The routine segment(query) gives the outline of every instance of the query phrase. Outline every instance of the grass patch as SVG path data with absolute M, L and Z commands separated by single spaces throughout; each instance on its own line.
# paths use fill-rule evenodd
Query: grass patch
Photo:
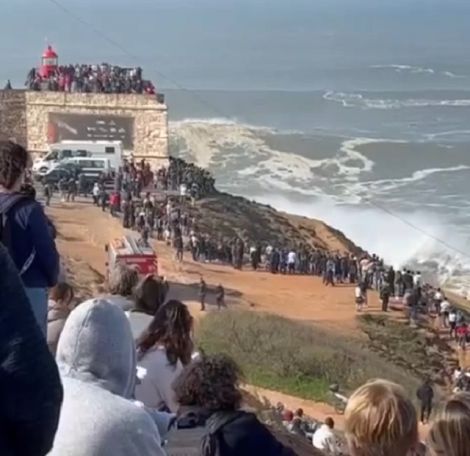
M 326 330 L 273 315 L 247 311 L 228 311 L 219 313 L 211 313 L 200 322 L 197 333 L 197 341 L 200 347 L 208 353 L 226 353 L 235 359 L 242 368 L 249 383 L 311 400 L 325 400 L 328 395 L 328 386 L 332 383 L 339 383 L 344 390 L 350 391 L 372 378 L 386 378 L 408 387 L 414 393 L 419 381 L 405 369 L 385 359 L 379 354 L 373 353 L 358 340 L 348 339 Z
M 282 377 L 275 373 L 257 366 L 250 366 L 246 373 L 246 381 L 250 384 L 259 386 L 271 390 L 285 392 L 292 395 L 308 399 L 326 401 L 328 398 L 327 393 L 329 385 L 324 379 L 318 378 L 313 378 L 303 375 L 296 376 L 292 375 Z

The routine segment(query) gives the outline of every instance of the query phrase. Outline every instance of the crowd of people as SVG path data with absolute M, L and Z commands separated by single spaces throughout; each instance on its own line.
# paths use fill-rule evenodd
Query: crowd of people
M 32 190 L 26 191 L 23 185 L 29 158 L 25 149 L 13 142 L 0 142 L 0 332 L 2 339 L 0 379 L 3 383 L 1 453 L 7 455 L 129 456 L 191 454 L 203 456 L 267 455 L 278 456 L 295 455 L 295 451 L 277 438 L 271 429 L 243 406 L 242 373 L 234 361 L 223 354 L 208 355 L 198 351 L 193 338 L 193 319 L 185 303 L 170 298 L 171 288 L 163 278 L 150 276 L 140 277 L 135 269 L 119 264 L 110 271 L 106 292 L 84 302 L 76 302 L 73 289 L 60 274 L 60 261 L 54 239 L 54 230 Z M 310 433 L 312 446 L 326 454 L 401 456 L 421 454 L 459 456 L 468 456 L 470 421 L 470 395 L 460 390 L 444 402 L 437 413 L 431 414 L 435 399 L 431 384 L 427 380 L 416 393 L 421 405 L 420 416 L 402 387 L 385 380 L 373 380 L 358 388 L 348 400 L 345 412 L 345 448 L 338 446 L 333 419 L 329 418 L 314 428 L 306 426 L 302 410 L 287 418 L 290 431 Z M 426 440 L 420 441 L 418 419 L 430 423 Z M 452 331 L 451 308 L 442 315 L 442 324 Z M 367 281 L 371 278 L 359 268 L 359 280 Z M 467 374 L 461 370 L 454 375 L 459 383 Z M 348 281 L 351 277 L 335 274 L 333 279 Z M 415 279 L 413 289 L 419 289 L 419 282 Z
M 156 91 L 155 87 L 151 81 L 143 79 L 142 70 L 140 67 L 130 68 L 126 68 L 105 63 L 92 65 L 86 64 L 80 64 L 60 66 L 47 77 L 43 75 L 35 68 L 31 69 L 29 73 L 25 84 L 28 89 L 38 91 L 45 90 L 52 91 L 76 93 L 90 93 L 145 94 L 154 95 Z

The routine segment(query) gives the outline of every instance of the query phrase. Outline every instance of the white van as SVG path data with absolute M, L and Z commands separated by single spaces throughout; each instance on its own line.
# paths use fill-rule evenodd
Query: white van
M 61 161 L 65 159 L 76 158 L 81 157 L 106 158 L 110 160 L 111 166 L 115 171 L 121 166 L 123 157 L 123 146 L 122 141 L 62 141 L 62 142 L 50 145 L 50 152 L 42 158 L 35 161 L 32 168 L 33 172 L 43 176 L 46 173 Z

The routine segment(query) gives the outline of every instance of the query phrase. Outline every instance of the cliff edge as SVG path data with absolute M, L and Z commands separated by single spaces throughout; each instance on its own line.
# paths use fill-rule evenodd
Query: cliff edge
M 363 250 L 346 237 L 341 231 L 333 228 L 321 221 L 277 211 L 270 206 L 261 204 L 242 197 L 216 192 L 197 202 L 190 212 L 197 218 L 197 224 L 201 232 L 214 236 L 232 239 L 237 236 L 251 243 L 268 244 L 282 248 L 296 247 L 302 245 L 309 246 L 321 251 L 336 251 L 343 253 L 360 254 Z

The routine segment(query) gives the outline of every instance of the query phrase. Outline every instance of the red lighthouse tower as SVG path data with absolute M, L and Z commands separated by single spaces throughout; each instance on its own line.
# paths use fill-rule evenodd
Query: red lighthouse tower
M 39 69 L 39 73 L 41 77 L 46 78 L 50 77 L 58 68 L 58 56 L 54 49 L 49 45 L 42 55 L 41 67 Z

